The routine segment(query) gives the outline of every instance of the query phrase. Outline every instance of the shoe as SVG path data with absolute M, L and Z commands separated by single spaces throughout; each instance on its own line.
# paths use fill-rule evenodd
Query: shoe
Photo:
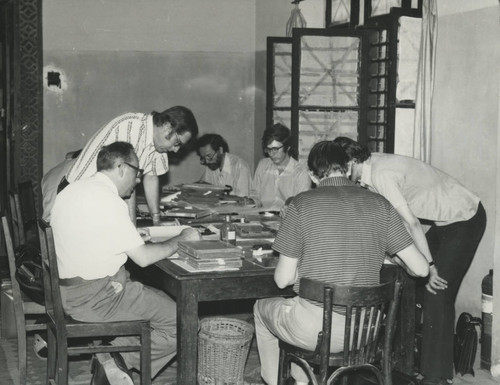
M 131 375 L 127 368 L 122 356 L 118 353 L 115 352 L 111 353 L 99 353 L 94 356 L 92 362 L 92 372 L 93 374 L 90 385 L 134 385 Z

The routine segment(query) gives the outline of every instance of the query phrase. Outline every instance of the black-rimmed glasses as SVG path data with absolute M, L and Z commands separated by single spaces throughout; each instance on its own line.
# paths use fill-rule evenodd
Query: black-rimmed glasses
M 127 162 L 122 162 L 127 165 L 135 170 L 136 170 L 136 177 L 137 179 L 141 179 L 144 173 L 144 169 L 142 169 Z
M 277 147 L 267 147 L 265 148 L 265 152 L 268 154 L 274 154 L 276 153 L 284 147 L 284 145 Z
M 214 153 L 203 156 L 200 155 L 200 163 L 202 164 L 206 164 L 207 162 L 211 162 L 215 157 L 217 154 L 217 152 L 214 152 Z

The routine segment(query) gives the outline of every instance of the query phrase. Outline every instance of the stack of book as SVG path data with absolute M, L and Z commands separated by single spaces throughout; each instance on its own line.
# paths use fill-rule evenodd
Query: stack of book
M 193 241 L 179 242 L 178 249 L 178 254 L 187 264 L 195 269 L 206 270 L 211 269 L 215 270 L 234 269 L 240 268 L 242 266 L 243 250 L 230 244 L 217 240 L 203 240 L 199 241 Z

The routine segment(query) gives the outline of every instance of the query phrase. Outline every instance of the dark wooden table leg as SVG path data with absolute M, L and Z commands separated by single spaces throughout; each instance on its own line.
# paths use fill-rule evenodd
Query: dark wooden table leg
M 415 327 L 415 280 L 411 277 L 401 268 L 397 266 L 390 266 L 384 266 L 381 272 L 381 282 L 385 282 L 394 279 L 400 280 L 402 284 L 401 300 L 396 320 L 396 328 L 393 352 L 393 368 L 409 375 L 413 375 L 414 363 L 414 349 Z
M 180 283 L 180 288 L 177 298 L 177 356 L 177 384 L 181 385 L 197 385 L 197 350 L 198 346 L 197 342 L 198 324 L 198 300 L 197 281 L 188 280 Z
M 404 272 L 400 272 L 400 276 L 399 278 L 403 284 L 399 313 L 399 320 L 397 324 L 399 331 L 396 335 L 395 345 L 400 348 L 395 350 L 398 352 L 397 364 L 395 365 L 395 369 L 412 376 L 414 370 L 415 314 L 415 280 Z

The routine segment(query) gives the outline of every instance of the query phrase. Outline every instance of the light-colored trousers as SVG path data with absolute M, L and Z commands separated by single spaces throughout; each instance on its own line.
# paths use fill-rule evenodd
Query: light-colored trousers
M 308 302 L 298 296 L 293 298 L 271 298 L 258 300 L 254 307 L 254 315 L 256 335 L 261 366 L 261 375 L 268 385 L 276 385 L 278 377 L 279 355 L 279 339 L 295 346 L 310 350 L 316 347 L 318 335 L 322 328 L 322 308 Z M 340 352 L 343 348 L 345 316 L 332 312 L 332 321 L 331 352 Z M 291 373 L 297 382 L 308 382 L 307 377 L 304 371 L 296 365 L 292 364 Z
M 114 276 L 91 281 L 76 286 L 61 286 L 61 292 L 64 310 L 74 319 L 84 322 L 105 322 L 139 320 L 149 320 L 151 328 L 151 372 L 153 377 L 176 355 L 176 303 L 166 293 L 130 280 L 128 273 L 123 266 Z M 140 369 L 140 352 L 121 353 L 128 368 Z M 138 337 L 131 336 L 129 337 L 118 337 L 112 341 L 112 345 L 125 345 L 137 342 Z

